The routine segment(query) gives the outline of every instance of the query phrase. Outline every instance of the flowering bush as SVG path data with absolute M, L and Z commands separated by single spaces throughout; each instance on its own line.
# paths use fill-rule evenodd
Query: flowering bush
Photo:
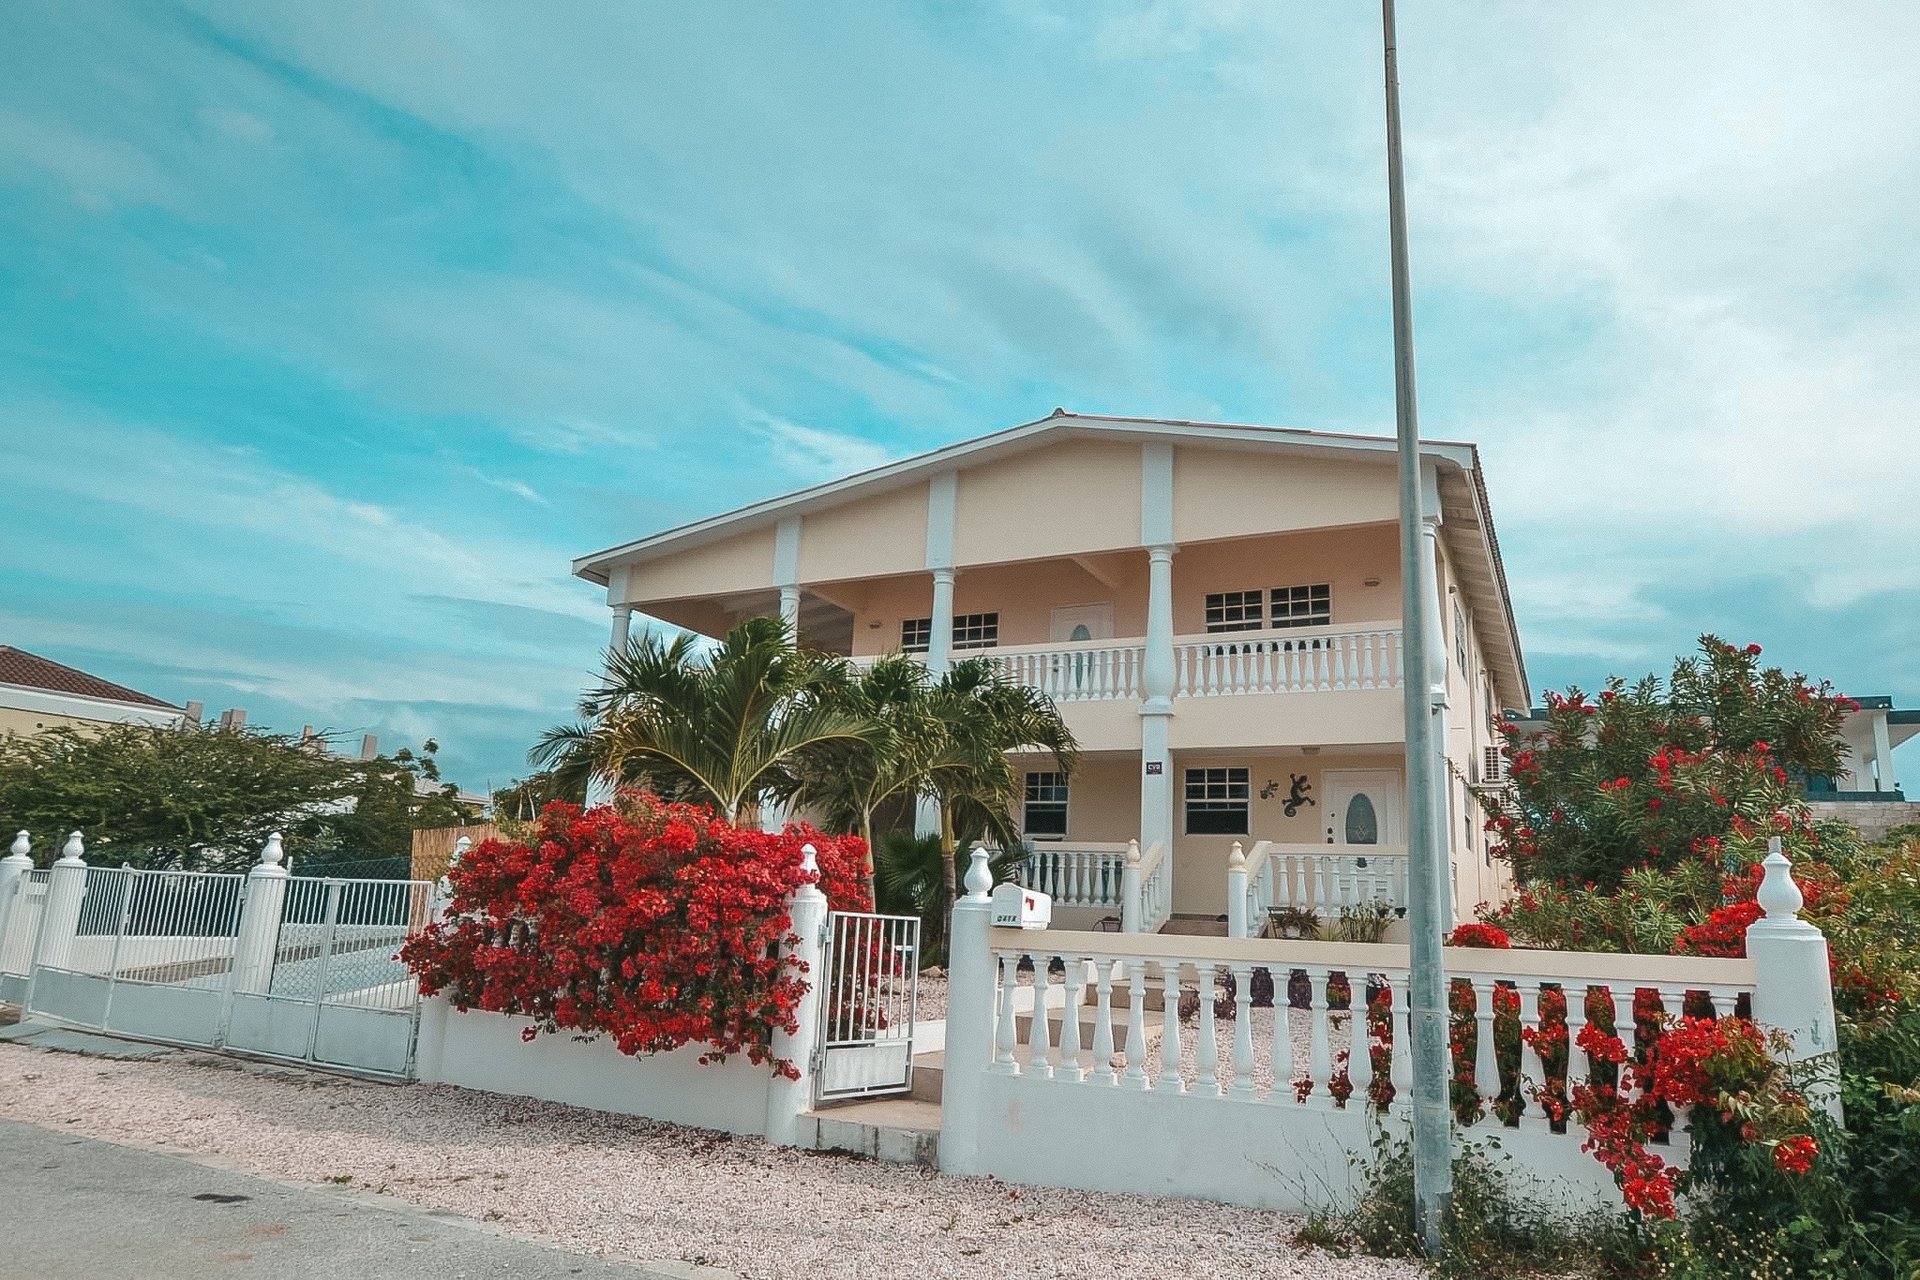
M 795 1064 L 775 1057 L 770 1046 L 775 1028 L 791 1031 L 808 979 L 784 949 L 793 942 L 787 898 L 805 881 L 801 846 L 811 842 L 818 852 L 819 884 L 833 906 L 856 911 L 869 907 L 863 884 L 864 844 L 856 837 L 829 837 L 802 825 L 774 835 L 736 827 L 701 807 L 664 803 L 644 793 L 623 792 L 614 805 L 586 809 L 561 802 L 548 805 L 525 842 L 490 840 L 471 850 L 449 876 L 454 896 L 444 919 L 409 940 L 401 954 L 428 994 L 444 992 L 461 1011 L 476 1008 L 532 1018 L 526 1037 L 565 1030 L 610 1036 L 623 1054 L 636 1055 L 701 1044 L 703 1065 L 738 1054 L 797 1079 Z
M 1446 940 L 1446 946 L 1469 948 L 1510 949 L 1512 944 L 1509 935 L 1497 926 L 1483 922 L 1470 922 L 1458 925 Z

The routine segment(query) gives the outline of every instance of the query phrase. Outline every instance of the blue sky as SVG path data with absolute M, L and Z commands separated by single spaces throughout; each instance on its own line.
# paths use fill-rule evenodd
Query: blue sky
M 568 711 L 606 636 L 604 601 L 566 573 L 570 556 L 831 475 L 1068 408 L 1380 432 L 1392 416 L 1376 8 L 1289 0 L 889 6 L 348 3 L 7 5 L 0 24 L 0 637 L 175 700 L 248 706 L 256 723 L 379 732 L 389 746 L 437 736 L 451 777 L 476 788 L 522 772 L 525 743 Z M 1404 4 L 1401 17 L 1423 429 L 1482 444 L 1535 688 L 1665 667 L 1703 629 L 1762 644 L 1781 662 L 1920 705 L 1920 508 L 1911 419 L 1920 388 L 1920 101 L 1904 63 L 1920 37 L 1916 6 Z

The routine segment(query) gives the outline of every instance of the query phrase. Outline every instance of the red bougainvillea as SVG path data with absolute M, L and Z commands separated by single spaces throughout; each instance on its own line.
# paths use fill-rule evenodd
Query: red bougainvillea
M 490 840 L 471 850 L 449 876 L 454 896 L 444 919 L 413 938 L 401 952 L 426 994 L 444 993 L 462 1011 L 474 1008 L 532 1018 L 525 1036 L 562 1031 L 607 1034 L 625 1054 L 638 1055 L 700 1044 L 702 1064 L 740 1054 L 796 1079 L 795 1064 L 775 1057 L 771 1045 L 775 1028 L 791 1031 L 808 979 L 784 949 L 792 940 L 788 898 L 804 881 L 802 845 L 816 846 L 821 888 L 835 908 L 868 910 L 862 878 L 865 845 L 856 837 L 830 837 L 802 825 L 774 835 L 735 827 L 701 807 L 664 803 L 646 794 L 622 793 L 614 805 L 585 809 L 558 802 L 547 807 L 526 842 Z

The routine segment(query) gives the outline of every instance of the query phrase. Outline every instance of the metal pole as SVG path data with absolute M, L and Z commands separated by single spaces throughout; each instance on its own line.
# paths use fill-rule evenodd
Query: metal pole
M 1445 669 L 1431 666 L 1440 638 L 1428 626 L 1430 602 L 1436 590 L 1435 568 L 1425 549 L 1422 477 L 1418 429 L 1402 154 L 1394 0 L 1382 0 L 1397 433 L 1399 463 L 1404 705 L 1409 817 L 1410 1012 L 1413 1074 L 1412 1139 L 1416 1227 L 1428 1255 L 1439 1255 L 1451 1193 L 1451 1117 L 1448 1095 L 1450 1069 L 1442 920 L 1447 874 L 1447 830 L 1443 798 L 1436 788 L 1436 721 L 1445 707 Z

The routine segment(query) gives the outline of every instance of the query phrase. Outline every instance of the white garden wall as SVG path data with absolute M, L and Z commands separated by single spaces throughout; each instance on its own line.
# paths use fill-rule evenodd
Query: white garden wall
M 624 1056 L 607 1037 L 584 1042 L 565 1032 L 521 1040 L 530 1019 L 476 1010 L 461 1014 L 443 997 L 423 1002 L 416 1059 L 418 1079 L 742 1134 L 765 1135 L 772 1070 L 738 1057 L 718 1065 L 700 1066 L 698 1047 L 639 1057 Z

